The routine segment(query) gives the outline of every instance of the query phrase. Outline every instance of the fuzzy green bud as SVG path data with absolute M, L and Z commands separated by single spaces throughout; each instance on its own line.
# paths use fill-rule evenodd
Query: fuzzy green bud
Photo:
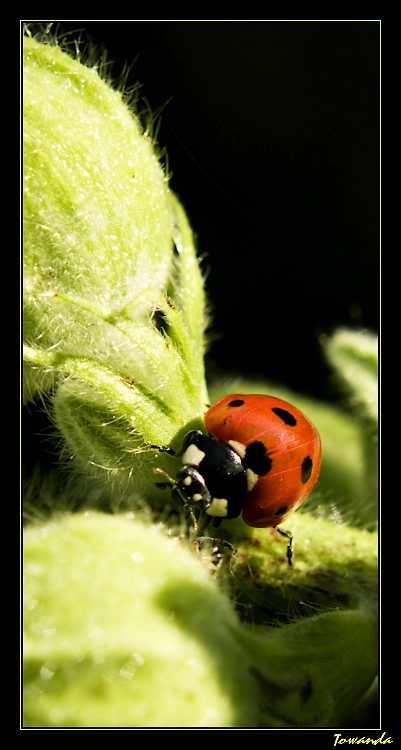
M 335 370 L 338 379 L 348 396 L 348 404 L 360 424 L 365 468 L 364 477 L 365 481 L 363 489 L 365 507 L 372 512 L 366 520 L 373 527 L 377 518 L 378 486 L 377 478 L 378 474 L 378 340 L 376 335 L 363 331 L 358 332 L 346 330 L 338 330 L 331 338 L 324 342 L 324 347 L 327 358 Z
M 377 615 L 365 607 L 357 610 L 332 612 L 305 619 L 295 624 L 261 634 L 240 632 L 239 642 L 255 660 L 254 674 L 258 678 L 265 697 L 264 723 L 265 727 L 321 727 L 339 724 L 343 718 L 372 685 L 377 672 Z
M 249 668 L 249 659 L 231 631 L 236 628 L 236 617 L 229 603 L 218 589 L 210 574 L 190 552 L 159 531 L 127 518 L 87 513 L 28 530 L 25 537 L 25 671 L 25 726 L 207 727 L 254 726 L 258 723 L 257 686 Z
M 203 285 L 192 237 L 184 211 L 168 187 L 167 181 L 150 140 L 120 95 L 101 79 L 96 68 L 87 68 L 54 46 L 40 44 L 32 38 L 24 39 L 24 283 L 25 397 L 28 401 L 43 392 L 54 394 L 54 419 L 67 445 L 68 456 L 72 455 L 85 470 L 101 478 L 112 477 L 115 482 L 141 490 L 140 471 L 133 471 L 137 455 L 150 443 L 175 445 L 188 427 L 200 427 L 207 398 L 203 366 L 204 295 Z
M 25 537 L 24 572 L 25 681 L 24 700 L 26 726 L 93 726 L 230 727 L 285 726 L 294 727 L 338 725 L 343 715 L 354 706 L 372 684 L 377 668 L 377 635 L 374 608 L 369 605 L 346 611 L 335 611 L 308 618 L 282 628 L 252 630 L 239 624 L 229 603 L 202 563 L 175 539 L 130 517 L 112 516 L 87 512 L 27 530 Z

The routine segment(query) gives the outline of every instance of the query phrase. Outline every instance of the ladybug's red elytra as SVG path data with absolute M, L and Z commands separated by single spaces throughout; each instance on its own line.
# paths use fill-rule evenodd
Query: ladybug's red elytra
M 157 446 L 151 447 L 182 457 L 183 466 L 172 483 L 172 492 L 180 497 L 192 514 L 199 508 L 198 533 L 202 533 L 211 519 L 216 527 L 224 519 L 236 518 L 242 513 L 243 520 L 253 528 L 277 527 L 291 511 L 299 507 L 306 499 L 318 479 L 321 460 L 321 446 L 319 434 L 308 418 L 298 409 L 287 402 L 271 396 L 250 394 L 231 394 L 222 398 L 210 407 L 203 420 L 211 438 L 198 431 L 189 432 L 178 455 L 170 449 Z M 287 554 L 290 565 L 292 554 L 292 538 L 290 533 L 278 528 L 279 532 L 289 539 Z

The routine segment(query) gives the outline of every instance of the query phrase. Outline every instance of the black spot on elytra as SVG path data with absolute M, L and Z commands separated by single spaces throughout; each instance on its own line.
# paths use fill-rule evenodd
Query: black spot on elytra
M 288 411 L 284 409 L 277 407 L 273 407 L 272 410 L 285 424 L 291 426 L 295 426 L 297 423 L 297 421 L 293 415 Z
M 228 403 L 228 406 L 233 407 L 238 407 L 243 405 L 245 400 L 237 399 Z
M 242 462 L 245 469 L 249 468 L 256 474 L 259 476 L 264 476 L 271 470 L 272 464 L 272 460 L 266 453 L 266 449 L 263 443 L 259 441 L 255 441 L 247 446 L 245 456 Z
M 274 515 L 276 516 L 280 516 L 285 514 L 287 511 L 287 506 L 282 506 L 276 511 Z
M 308 455 L 303 461 L 301 467 L 301 480 L 303 484 L 306 484 L 310 477 L 312 472 L 313 464 L 312 460 Z

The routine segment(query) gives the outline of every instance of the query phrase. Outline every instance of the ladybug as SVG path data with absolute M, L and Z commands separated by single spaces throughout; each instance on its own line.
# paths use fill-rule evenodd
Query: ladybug
M 231 394 L 222 398 L 210 407 L 203 420 L 210 437 L 197 430 L 189 432 L 179 453 L 175 454 L 171 449 L 158 446 L 151 447 L 182 457 L 183 468 L 178 471 L 175 481 L 171 480 L 173 494 L 179 496 L 194 519 L 198 508 L 197 532 L 202 533 L 212 519 L 215 527 L 224 519 L 233 519 L 240 515 L 248 525 L 259 528 L 272 527 L 288 538 L 287 556 L 290 566 L 292 554 L 292 537 L 290 533 L 278 527 L 288 514 L 304 502 L 318 479 L 321 460 L 321 446 L 319 434 L 311 422 L 300 410 L 283 400 L 271 396 Z

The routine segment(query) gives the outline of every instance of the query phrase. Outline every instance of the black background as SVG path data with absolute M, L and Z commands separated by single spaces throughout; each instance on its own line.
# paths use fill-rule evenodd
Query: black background
M 378 313 L 379 23 L 375 21 L 225 21 L 219 22 L 155 21 L 70 21 L 59 24 L 67 32 L 84 29 L 83 37 L 106 49 L 116 78 L 126 63 L 133 64 L 126 85 L 142 82 L 141 94 L 148 100 L 153 111 L 165 105 L 158 135 L 159 147 L 167 147 L 171 186 L 184 204 L 196 236 L 203 269 L 208 270 L 207 289 L 213 315 L 208 365 L 210 377 L 220 374 L 260 376 L 321 397 L 335 397 L 317 339 L 340 326 L 378 330 Z

